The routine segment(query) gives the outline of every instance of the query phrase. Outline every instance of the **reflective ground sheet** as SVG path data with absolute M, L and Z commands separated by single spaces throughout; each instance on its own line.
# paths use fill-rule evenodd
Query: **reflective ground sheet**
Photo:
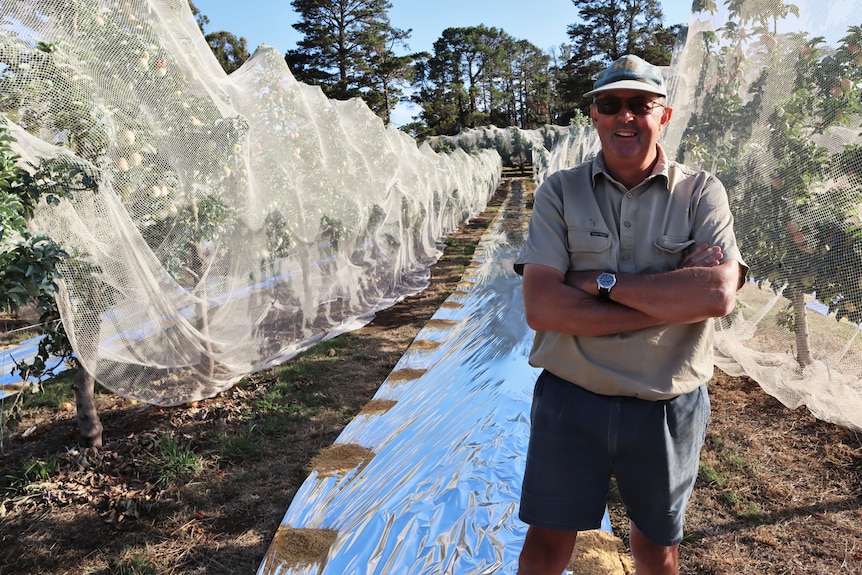
M 24 389 L 28 384 L 21 380 L 21 376 L 13 373 L 17 363 L 30 362 L 37 355 L 40 338 L 32 338 L 8 349 L 0 350 L 0 400 L 10 396 Z M 48 365 L 54 367 L 54 372 L 58 373 L 66 369 L 66 365 L 55 358 L 49 358 Z
M 538 371 L 526 363 L 533 336 L 524 319 L 520 280 L 511 269 L 524 233 L 523 194 L 516 185 L 493 226 L 483 239 L 460 287 L 427 323 L 368 406 L 342 432 L 331 449 L 344 457 L 342 468 L 331 461 L 319 462 L 296 494 L 259 569 L 259 575 L 289 574 L 398 574 L 514 574 L 526 527 L 517 517 L 520 489 L 528 441 L 531 395 Z M 611 531 L 606 515 L 604 530 Z

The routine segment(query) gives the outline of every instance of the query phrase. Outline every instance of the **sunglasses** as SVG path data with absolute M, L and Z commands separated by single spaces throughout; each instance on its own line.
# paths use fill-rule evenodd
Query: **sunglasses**
M 604 115 L 613 115 L 619 113 L 624 103 L 634 115 L 641 116 L 645 116 L 651 114 L 653 110 L 659 107 L 665 108 L 665 105 L 648 99 L 643 97 L 638 97 L 627 99 L 623 99 L 610 97 L 595 99 L 593 102 L 598 112 Z

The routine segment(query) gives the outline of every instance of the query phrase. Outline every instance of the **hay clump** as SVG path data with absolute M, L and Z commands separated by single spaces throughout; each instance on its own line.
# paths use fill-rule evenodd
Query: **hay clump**
M 627 552 L 624 543 L 617 537 L 605 531 L 597 530 L 578 533 L 575 548 L 567 568 L 577 575 L 631 575 L 635 574 L 633 561 Z
M 312 459 L 312 467 L 322 477 L 329 477 L 334 475 L 346 473 L 355 469 L 359 470 L 366 465 L 374 456 L 374 451 L 357 444 L 335 444 L 322 450 L 317 456 Z

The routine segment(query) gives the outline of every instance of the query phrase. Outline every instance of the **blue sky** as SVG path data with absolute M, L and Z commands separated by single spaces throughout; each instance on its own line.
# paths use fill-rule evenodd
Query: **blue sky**
M 443 30 L 449 27 L 483 25 L 500 28 L 516 38 L 526 39 L 544 51 L 568 41 L 565 27 L 576 20 L 577 12 L 571 0 L 391 0 L 390 20 L 396 28 L 413 30 L 408 41 L 411 51 L 432 51 L 433 42 L 440 37 Z M 291 26 L 297 19 L 288 0 L 194 0 L 195 5 L 211 20 L 207 31 L 225 30 L 246 38 L 251 52 L 260 44 L 272 45 L 282 53 L 293 48 L 300 36 Z M 691 0 L 661 0 L 666 25 L 689 23 Z

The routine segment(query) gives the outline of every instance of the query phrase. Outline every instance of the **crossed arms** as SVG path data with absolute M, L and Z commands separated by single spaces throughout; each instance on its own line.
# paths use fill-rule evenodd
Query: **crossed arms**
M 564 275 L 556 269 L 538 264 L 525 264 L 523 274 L 523 292 L 527 323 L 534 330 L 550 330 L 577 336 L 602 336 L 632 331 L 665 323 L 694 323 L 705 319 L 724 316 L 733 310 L 740 277 L 740 265 L 734 260 L 725 261 L 720 247 L 702 244 L 685 258 L 678 269 L 664 273 L 648 274 L 619 273 L 610 300 L 599 299 L 596 278 L 604 270 L 572 272 Z

